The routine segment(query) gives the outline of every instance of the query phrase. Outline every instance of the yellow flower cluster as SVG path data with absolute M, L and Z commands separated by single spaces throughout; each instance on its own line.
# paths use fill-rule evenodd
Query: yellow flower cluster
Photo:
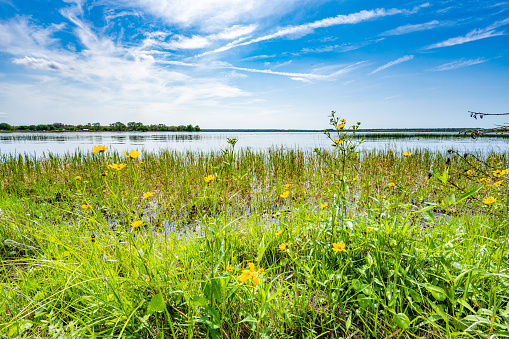
M 259 274 L 263 272 L 263 268 L 259 268 L 257 271 L 255 265 L 252 263 L 248 263 L 249 269 L 250 270 L 243 270 L 241 275 L 237 277 L 237 280 L 244 282 L 248 280 L 252 280 L 254 286 L 256 286 L 259 284 L 260 280 Z
M 283 197 L 283 199 L 288 197 L 290 193 L 289 191 L 287 191 L 283 192 L 280 196 L 282 199 Z
M 319 205 L 319 208 L 322 209 L 326 208 L 328 205 L 328 203 L 326 202 L 324 203 Z
M 279 245 L 279 249 L 282 251 L 285 251 L 287 248 L 287 244 L 285 243 L 283 243 Z
M 334 143 L 338 145 L 340 145 L 343 141 L 338 139 L 334 139 Z
M 343 129 L 345 127 L 346 123 L 344 122 L 341 124 L 337 125 L 338 130 L 339 129 Z
M 274 234 L 277 236 L 281 235 L 283 232 L 283 230 L 281 230 L 276 233 Z
M 205 177 L 204 176 L 204 181 L 208 183 L 214 180 L 215 180 L 216 177 L 215 176 L 211 174 L 212 175 L 209 175 Z
M 391 187 L 395 187 L 395 183 L 391 182 L 387 184 L 389 185 L 387 186 Z
M 402 155 L 406 157 L 410 156 L 415 153 L 409 152 L 403 152 Z
M 143 194 L 142 198 L 145 199 L 149 198 L 149 197 L 153 196 L 153 193 L 151 192 L 147 192 Z
M 141 221 L 136 221 L 131 223 L 130 226 L 134 228 L 136 228 L 140 226 L 143 222 L 144 221 L 139 220 Z

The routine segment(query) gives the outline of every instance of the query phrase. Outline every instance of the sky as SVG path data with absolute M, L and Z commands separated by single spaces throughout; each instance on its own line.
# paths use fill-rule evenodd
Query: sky
M 509 117 L 484 117 L 483 121 L 471 118 L 468 112 L 509 113 L 509 3 L 501 0 L 458 1 L 246 0 L 0 0 L 0 121 L 13 125 L 54 123 L 77 124 L 139 121 L 145 124 L 198 125 L 202 128 L 285 129 L 322 129 L 328 126 L 330 112 L 335 111 L 349 123 L 361 122 L 361 128 L 396 128 L 487 127 L 509 122 Z

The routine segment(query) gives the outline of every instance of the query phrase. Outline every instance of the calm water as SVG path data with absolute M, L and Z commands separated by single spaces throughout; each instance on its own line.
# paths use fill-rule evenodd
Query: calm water
M 37 156 L 50 152 L 56 154 L 61 154 L 78 150 L 89 151 L 95 145 L 105 145 L 112 150 L 120 151 L 132 149 L 150 151 L 157 151 L 163 149 L 170 149 L 182 151 L 202 151 L 219 150 L 228 146 L 226 138 L 238 138 L 237 148 L 250 148 L 254 150 L 264 150 L 271 147 L 297 148 L 303 150 L 312 150 L 316 148 L 330 148 L 331 143 L 322 132 L 204 132 L 195 133 L 175 132 L 128 132 L 122 133 L 100 132 L 56 132 L 54 133 L 10 133 L 0 134 L 0 154 L 22 154 L 26 153 Z M 445 151 L 452 148 L 459 151 L 480 152 L 509 152 L 509 137 L 492 137 L 486 136 L 474 140 L 468 137 L 460 137 L 456 134 L 404 133 L 359 133 L 366 138 L 360 149 L 367 150 L 391 148 L 397 151 L 405 151 L 425 148 L 436 151 Z

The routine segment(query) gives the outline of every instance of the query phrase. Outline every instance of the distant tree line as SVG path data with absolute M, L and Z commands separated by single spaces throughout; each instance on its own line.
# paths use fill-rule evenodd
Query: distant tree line
M 0 131 L 182 131 L 189 132 L 202 131 L 198 125 L 194 126 L 190 125 L 168 126 L 164 124 L 159 124 L 145 125 L 140 122 L 128 122 L 127 125 L 121 122 L 110 123 L 109 126 L 103 126 L 99 123 L 89 123 L 82 125 L 72 125 L 60 123 L 32 125 L 28 125 L 12 126 L 7 123 L 0 123 Z

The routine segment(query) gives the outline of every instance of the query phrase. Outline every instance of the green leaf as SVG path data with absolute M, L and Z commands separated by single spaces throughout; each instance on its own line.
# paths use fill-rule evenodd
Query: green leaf
M 351 326 L 352 320 L 352 313 L 350 313 L 345 325 L 346 331 L 347 332 L 348 332 Z
M 399 313 L 394 316 L 394 320 L 397 325 L 400 329 L 404 330 L 409 327 L 410 323 L 410 320 L 406 314 L 402 313 Z
M 165 311 L 166 307 L 162 293 L 153 296 L 148 306 L 147 310 L 147 314 L 151 314 L 157 312 L 161 312 Z
M 480 190 L 483 186 L 482 185 L 472 190 L 461 195 L 457 201 L 454 203 L 456 204 L 468 198 Z
M 192 298 L 191 297 L 190 303 L 196 306 L 204 306 L 208 304 L 208 300 L 205 297 L 201 296 L 196 296 Z
M 436 208 L 436 204 L 433 204 L 427 207 L 423 208 L 422 208 L 416 211 L 413 212 L 415 213 L 422 213 L 430 210 L 434 208 L 435 206 Z
M 425 286 L 427 290 L 431 293 L 436 300 L 441 301 L 445 300 L 447 298 L 447 294 L 445 290 L 442 288 L 437 286 L 429 285 L 431 284 L 426 284 Z

